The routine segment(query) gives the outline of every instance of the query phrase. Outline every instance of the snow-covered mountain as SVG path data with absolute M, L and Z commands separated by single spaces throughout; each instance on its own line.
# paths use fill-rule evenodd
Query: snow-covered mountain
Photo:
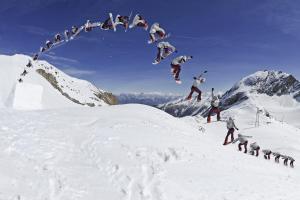
M 278 71 L 259 71 L 246 77 L 245 77 L 239 81 L 229 90 L 222 95 L 221 95 L 221 109 L 225 110 L 237 104 L 239 104 L 249 99 L 254 99 L 266 95 L 273 98 L 280 97 L 285 98 L 286 96 L 290 97 L 291 101 L 300 102 L 300 85 L 299 81 L 295 79 L 292 75 Z M 183 99 L 179 101 L 168 102 L 168 103 L 159 105 L 158 107 L 163 110 L 175 116 L 180 117 L 201 114 L 199 115 L 206 116 L 210 105 L 210 94 L 206 94 L 206 97 L 199 103 L 195 101 L 190 102 Z
M 117 96 L 119 104 L 123 104 L 134 103 L 143 104 L 153 106 L 166 103 L 175 100 L 180 99 L 182 96 L 175 94 L 168 94 L 160 93 L 156 92 L 158 93 L 123 93 Z
M 0 55 L 0 67 L 1 71 L 0 76 L 0 107 L 11 107 L 19 109 L 42 109 L 62 107 L 75 107 L 80 105 L 95 106 L 101 106 L 116 103 L 115 97 L 111 94 L 97 88 L 89 82 L 87 81 L 71 77 L 45 61 L 32 62 L 33 66 L 29 68 L 25 66 L 31 58 L 24 55 L 18 55 L 10 56 Z M 28 74 L 24 76 L 19 76 L 24 70 L 25 68 Z M 21 78 L 23 82 L 19 83 L 17 79 Z

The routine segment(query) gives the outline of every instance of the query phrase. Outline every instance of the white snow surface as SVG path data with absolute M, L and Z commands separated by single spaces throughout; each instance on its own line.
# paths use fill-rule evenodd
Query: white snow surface
M 295 157 L 295 168 L 285 167 L 282 163 L 278 164 L 273 160 L 267 161 L 262 156 L 254 157 L 237 151 L 237 145 L 222 145 L 227 130 L 225 122 L 214 122 L 206 125 L 205 119 L 198 117 L 175 118 L 158 109 L 143 105 L 133 104 L 92 108 L 85 107 L 30 111 L 18 111 L 6 108 L 0 109 L 0 199 L 11 200 L 38 200 L 42 199 L 55 200 L 87 200 L 91 199 L 120 200 L 216 200 L 224 199 L 259 200 L 299 199 L 300 194 L 300 171 L 297 162 L 300 157 L 300 130 L 286 123 L 262 116 L 260 128 L 254 128 L 254 119 L 256 110 L 247 102 L 230 109 L 222 114 L 223 119 L 234 114 L 238 126 L 243 134 L 253 136 L 250 142 L 255 141 L 263 148 L 267 148 Z
M 89 103 L 93 103 L 97 106 L 107 105 L 104 101 L 96 97 L 93 93 L 102 92 L 104 91 L 98 89 L 89 82 L 75 78 L 69 76 L 52 65 L 45 61 L 41 61 L 33 62 L 33 68 L 27 68 L 26 65 L 31 58 L 24 55 L 16 55 L 12 56 L 0 55 L 0 67 L 1 71 L 0 76 L 0 107 L 12 107 L 17 109 L 21 108 L 22 110 L 60 108 L 71 107 L 76 107 L 80 106 L 64 96 L 47 81 L 47 80 L 35 71 L 38 69 L 42 69 L 51 74 L 57 79 L 58 84 L 62 91 L 78 101 L 83 104 Z M 32 106 L 31 98 L 40 99 L 39 106 Z M 29 73 L 24 77 L 19 76 L 25 68 Z M 21 77 L 24 82 L 19 84 L 17 80 Z M 42 87 L 42 91 L 39 89 L 40 94 L 34 89 Z M 13 102 L 18 102 L 15 108 Z M 36 97 L 29 98 L 31 94 Z

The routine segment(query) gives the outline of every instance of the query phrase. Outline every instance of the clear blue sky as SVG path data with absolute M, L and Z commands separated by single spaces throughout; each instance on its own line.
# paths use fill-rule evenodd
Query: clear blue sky
M 12 54 L 16 53 L 31 54 L 39 49 L 40 45 L 57 32 L 63 31 L 73 25 L 81 25 L 88 19 L 95 21 L 104 21 L 110 12 L 128 15 L 131 11 L 142 14 L 150 23 L 159 22 L 173 36 L 168 40 L 176 46 L 179 51 L 176 55 L 186 54 L 195 56 L 193 60 L 183 66 L 181 77 L 183 81 L 183 85 L 176 85 L 170 75 L 170 58 L 155 66 L 151 64 L 156 54 L 156 47 L 147 43 L 148 33 L 140 29 L 129 30 L 126 34 L 120 26 L 117 33 L 98 30 L 85 34 L 79 39 L 57 49 L 42 58 L 74 76 L 92 81 L 97 86 L 115 93 L 128 92 L 157 92 L 188 93 L 192 81 L 192 77 L 205 69 L 209 71 L 206 84 L 204 90 L 214 87 L 220 90 L 226 89 L 243 76 L 258 70 L 269 69 L 281 70 L 293 74 L 300 79 L 300 2 L 296 0 L 157 0 L 146 1 L 142 0 L 1 0 L 0 11 L 0 54 Z

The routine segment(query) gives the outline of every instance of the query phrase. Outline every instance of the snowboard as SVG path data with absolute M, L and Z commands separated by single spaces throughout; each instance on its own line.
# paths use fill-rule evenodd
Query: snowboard
M 171 33 L 166 34 L 163 38 L 156 38 L 155 41 L 149 40 L 148 39 L 148 44 L 150 44 L 155 43 L 168 38 L 171 36 Z
M 113 14 L 111 13 L 109 13 L 109 15 L 111 22 L 114 32 L 116 32 L 116 27 L 115 23 L 113 19 Z

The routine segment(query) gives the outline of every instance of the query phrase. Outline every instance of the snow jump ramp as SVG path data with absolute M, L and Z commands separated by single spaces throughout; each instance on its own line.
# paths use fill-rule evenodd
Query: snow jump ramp
M 40 85 L 27 83 L 23 83 L 21 84 L 16 84 L 15 89 L 13 100 L 13 105 L 11 106 L 15 109 L 22 110 L 31 110 L 42 109 L 42 103 L 43 91 L 43 87 Z

